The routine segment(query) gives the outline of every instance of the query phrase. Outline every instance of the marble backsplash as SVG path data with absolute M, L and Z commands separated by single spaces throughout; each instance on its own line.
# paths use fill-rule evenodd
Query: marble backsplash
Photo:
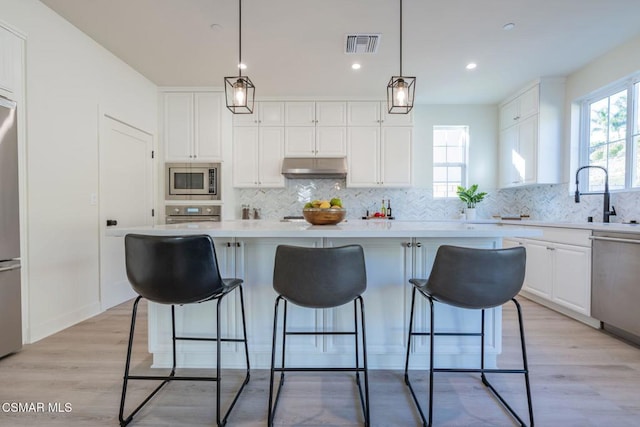
M 249 205 L 253 208 L 259 208 L 262 219 L 277 220 L 288 215 L 301 215 L 301 209 L 306 202 L 315 199 L 327 199 L 340 196 L 347 211 L 347 218 L 358 219 L 366 214 L 367 209 L 371 214 L 380 208 L 382 200 L 390 199 L 394 217 L 400 220 L 444 220 L 458 219 L 464 205 L 459 199 L 434 199 L 429 188 L 393 189 L 359 188 L 346 188 L 345 180 L 320 180 L 288 179 L 285 188 L 273 189 L 236 189 L 236 203 L 235 216 L 240 219 L 242 205 Z M 534 220 L 579 222 L 586 221 L 588 216 L 593 216 L 594 221 L 598 222 L 602 220 L 603 195 L 582 195 L 581 202 L 576 204 L 567 184 L 533 186 L 524 188 L 488 191 L 488 196 L 477 207 L 477 219 L 490 219 L 493 215 L 512 216 L 527 214 Z M 611 202 L 619 215 L 612 217 L 612 222 L 640 220 L 640 192 L 612 193 Z

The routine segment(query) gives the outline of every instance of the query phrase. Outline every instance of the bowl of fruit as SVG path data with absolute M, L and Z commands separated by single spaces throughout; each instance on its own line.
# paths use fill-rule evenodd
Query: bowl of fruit
M 303 215 L 306 221 L 314 225 L 334 225 L 343 221 L 346 215 L 346 210 L 342 206 L 342 201 L 338 198 L 333 198 L 329 200 L 315 200 L 306 204 L 303 209 Z

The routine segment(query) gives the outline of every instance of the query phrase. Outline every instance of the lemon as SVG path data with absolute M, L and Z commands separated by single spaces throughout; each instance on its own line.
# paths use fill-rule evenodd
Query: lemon
M 327 201 L 322 201 L 320 205 L 319 204 L 319 208 L 324 209 L 326 209 L 331 208 L 331 204 Z

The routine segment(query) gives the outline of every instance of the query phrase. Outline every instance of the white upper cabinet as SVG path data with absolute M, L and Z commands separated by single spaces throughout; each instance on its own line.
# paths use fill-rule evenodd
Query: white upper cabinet
M 281 172 L 284 144 L 284 128 L 275 126 L 258 127 L 254 126 L 234 126 L 233 145 L 233 187 L 247 188 L 270 187 L 284 187 L 284 178 Z
M 389 114 L 387 110 L 387 104 L 383 101 L 355 101 L 347 103 L 347 124 L 350 126 L 367 126 L 378 125 L 401 126 L 413 126 L 413 112 L 406 114 Z
M 0 90 L 7 92 L 7 94 L 16 94 L 20 89 L 22 62 L 22 40 L 12 32 L 0 26 Z
M 292 157 L 344 157 L 346 153 L 346 102 L 331 102 L 294 101 L 285 103 L 285 156 Z
M 223 104 L 223 94 L 219 92 L 168 92 L 163 95 L 164 107 L 164 123 L 165 157 L 167 161 L 222 161 L 222 132 L 221 127 Z
M 413 134 L 412 119 L 412 113 L 405 115 L 387 114 L 386 109 L 386 103 L 378 101 L 356 101 L 347 103 L 347 121 L 348 125 L 347 148 L 347 158 L 348 164 L 347 187 L 410 187 L 412 183 L 412 138 Z
M 254 109 L 252 114 L 233 114 L 233 126 L 284 126 L 284 102 L 270 101 L 262 101 L 260 102 L 255 102 Z
M 563 78 L 547 78 L 541 79 L 501 104 L 499 110 L 500 143 L 499 152 L 499 183 L 501 188 L 538 184 L 553 184 L 561 182 L 562 129 L 565 87 Z
M 371 126 L 356 126 L 348 128 L 348 151 L 347 156 L 348 162 L 347 187 L 410 187 L 412 182 L 411 164 L 412 152 L 412 127 L 395 126 L 383 127 Z

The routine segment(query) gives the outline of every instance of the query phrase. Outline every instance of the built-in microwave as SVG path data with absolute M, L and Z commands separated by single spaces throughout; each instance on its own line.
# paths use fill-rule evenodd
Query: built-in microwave
M 166 163 L 165 171 L 166 189 L 165 195 L 167 200 L 221 200 L 221 187 L 220 176 L 221 170 L 220 163 Z

